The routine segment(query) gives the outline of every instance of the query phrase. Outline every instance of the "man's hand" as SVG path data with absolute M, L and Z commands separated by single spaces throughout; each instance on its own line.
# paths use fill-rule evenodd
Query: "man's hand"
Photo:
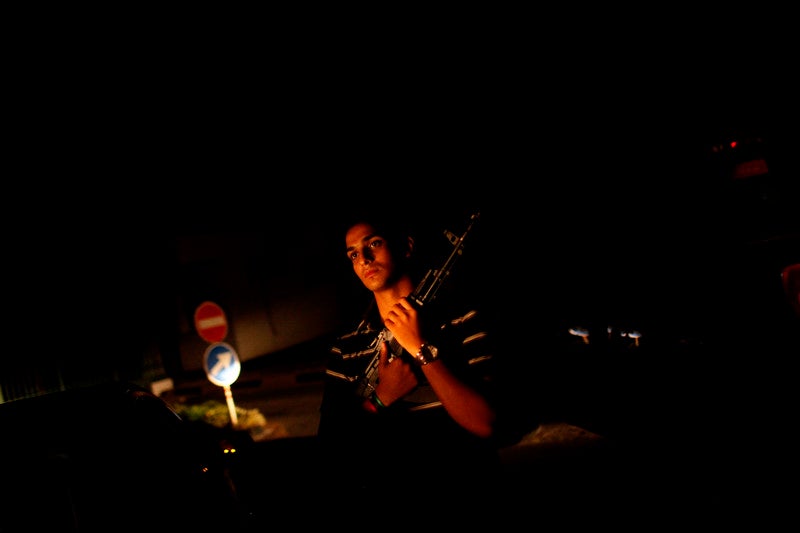
M 417 386 L 418 381 L 414 373 L 411 364 L 399 357 L 389 360 L 389 349 L 388 342 L 383 342 L 380 348 L 379 356 L 378 381 L 375 391 L 383 404 L 389 405 L 412 391 Z
M 384 320 L 386 327 L 390 330 L 398 344 L 411 354 L 415 354 L 424 341 L 420 326 L 418 312 L 405 298 L 401 298 L 392 306 Z

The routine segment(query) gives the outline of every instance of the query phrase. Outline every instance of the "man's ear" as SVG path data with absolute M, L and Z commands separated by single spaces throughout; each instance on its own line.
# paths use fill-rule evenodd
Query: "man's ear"
M 406 258 L 410 258 L 413 253 L 414 249 L 414 238 L 410 236 L 407 239 L 407 249 L 405 255 Z

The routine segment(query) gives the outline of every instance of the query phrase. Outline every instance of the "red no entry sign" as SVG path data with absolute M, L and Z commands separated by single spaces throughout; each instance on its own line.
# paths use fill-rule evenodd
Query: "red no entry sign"
M 228 323 L 224 312 L 219 305 L 210 301 L 206 301 L 199 305 L 195 311 L 194 318 L 195 327 L 200 337 L 208 342 L 213 343 L 220 342 L 226 337 L 228 329 Z

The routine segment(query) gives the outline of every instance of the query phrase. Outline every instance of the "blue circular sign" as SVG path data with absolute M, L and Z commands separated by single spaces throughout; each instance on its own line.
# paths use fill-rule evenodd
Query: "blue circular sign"
M 241 370 L 241 365 L 237 354 L 234 348 L 228 344 L 223 342 L 212 343 L 205 351 L 204 356 L 204 368 L 208 378 L 211 382 L 219 386 L 228 386 L 235 382 L 239 375 Z

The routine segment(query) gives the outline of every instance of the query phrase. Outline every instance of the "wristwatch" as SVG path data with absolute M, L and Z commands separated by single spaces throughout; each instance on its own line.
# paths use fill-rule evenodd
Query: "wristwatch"
M 424 366 L 438 359 L 438 349 L 434 346 L 427 343 L 423 343 L 414 357 L 416 361 L 420 366 Z

